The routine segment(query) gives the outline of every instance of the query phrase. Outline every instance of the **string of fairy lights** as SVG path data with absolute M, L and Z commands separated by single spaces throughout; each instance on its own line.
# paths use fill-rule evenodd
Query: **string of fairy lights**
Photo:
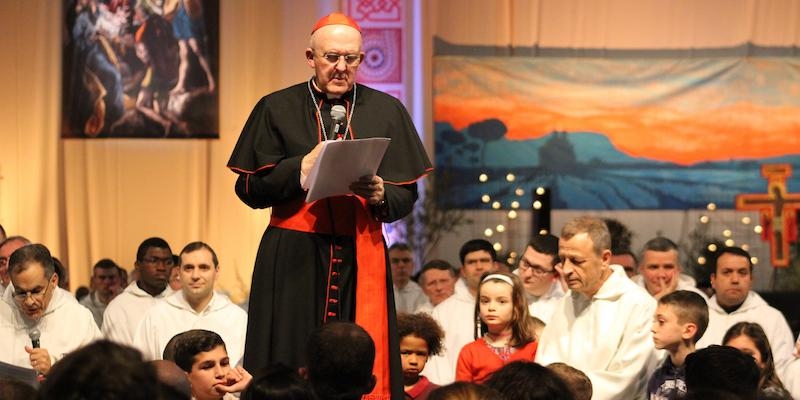
M 520 206 L 527 201 L 525 198 L 527 191 L 518 185 L 513 191 L 515 198 L 508 203 L 507 207 L 511 208 L 504 214 L 506 219 L 505 223 L 502 221 L 485 225 L 483 233 L 487 240 L 493 243 L 493 247 L 497 253 L 501 253 L 506 246 L 502 242 L 496 233 L 502 234 L 509 230 L 509 225 L 518 219 Z M 481 195 L 481 203 L 489 205 L 494 210 L 499 210 L 503 208 L 503 203 L 499 200 L 492 199 L 491 194 L 485 193 Z M 516 250 L 510 249 L 507 256 L 507 263 L 510 265 L 515 265 L 519 254 Z M 514 185 L 516 178 L 515 174 L 510 172 L 505 175 L 504 180 L 510 185 Z M 531 204 L 531 210 L 536 211 L 541 210 L 544 204 L 539 200 L 533 200 Z M 478 177 L 479 183 L 485 183 L 489 181 L 489 175 L 486 173 L 481 173 Z M 538 195 L 543 195 L 546 189 L 542 187 L 538 187 L 533 191 Z M 542 234 L 547 234 L 548 232 L 543 230 L 538 233 Z
M 743 216 L 725 217 L 717 213 L 717 205 L 713 202 L 707 204 L 706 209 L 698 218 L 698 222 L 706 231 L 706 250 L 711 254 L 717 253 L 718 245 L 715 239 L 719 238 L 725 246 L 738 246 L 749 252 L 751 247 L 748 241 L 754 234 L 760 236 L 764 231 L 764 227 L 755 221 L 748 215 Z M 483 232 L 486 239 L 493 243 L 494 250 L 500 253 L 507 247 L 500 236 L 510 230 L 508 226 L 518 219 L 520 206 L 527 201 L 525 197 L 527 191 L 518 185 L 513 191 L 515 198 L 506 205 L 508 211 L 503 214 L 505 220 L 488 222 L 484 227 Z M 500 210 L 504 208 L 503 202 L 497 199 L 493 199 L 489 193 L 483 193 L 481 197 L 481 203 L 488 205 L 493 210 Z M 510 248 L 507 257 L 507 264 L 514 265 L 519 255 L 515 249 Z M 542 202 L 535 197 L 530 204 L 530 209 L 534 212 L 541 210 L 543 206 Z M 508 185 L 514 185 L 516 181 L 516 175 L 510 172 L 503 178 Z M 704 265 L 709 261 L 705 255 L 699 254 L 695 261 L 700 265 Z M 479 183 L 488 183 L 490 178 L 487 173 L 481 173 L 478 177 Z M 547 190 L 543 187 L 538 187 L 533 190 L 536 195 L 541 196 Z M 754 255 L 750 258 L 754 265 L 759 263 L 758 257 Z M 538 234 L 548 234 L 547 230 L 541 230 Z
M 764 228 L 761 224 L 754 222 L 752 218 L 748 215 L 743 216 L 731 219 L 721 218 L 717 218 L 717 205 L 713 202 L 706 205 L 706 212 L 699 216 L 698 222 L 707 227 L 706 229 L 710 232 L 709 237 L 714 237 L 713 233 L 716 233 L 724 245 L 729 247 L 738 246 L 744 250 L 750 252 L 752 247 L 747 240 L 752 238 L 752 234 L 760 235 L 764 232 Z M 712 242 L 706 244 L 706 250 L 712 254 L 716 253 L 718 249 L 717 243 Z M 698 255 L 696 261 L 700 265 L 704 265 L 709 261 L 704 255 Z M 759 260 L 757 256 L 751 254 L 751 261 L 753 265 L 758 264 Z

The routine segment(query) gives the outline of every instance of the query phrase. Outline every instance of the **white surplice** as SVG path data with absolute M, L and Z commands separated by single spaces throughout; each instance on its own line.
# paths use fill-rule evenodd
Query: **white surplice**
M 655 300 L 643 289 L 631 281 L 619 265 L 611 265 L 612 273 L 591 300 L 580 293 L 568 292 L 558 304 L 549 324 L 544 329 L 536 356 L 535 361 L 543 365 L 558 362 L 563 362 L 584 372 L 593 382 L 593 399 L 604 400 L 626 400 L 644 398 L 647 380 L 658 362 L 652 339 L 651 326 L 656 306 Z

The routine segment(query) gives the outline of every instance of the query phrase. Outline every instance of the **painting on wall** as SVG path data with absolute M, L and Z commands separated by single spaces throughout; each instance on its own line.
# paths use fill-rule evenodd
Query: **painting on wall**
M 787 163 L 800 172 L 800 60 L 796 57 L 675 57 L 669 54 L 627 55 L 623 57 L 509 57 L 450 55 L 435 55 L 433 76 L 436 167 L 446 173 L 449 205 L 467 209 L 512 208 L 515 202 L 528 206 L 534 189 L 547 186 L 550 190 L 553 209 L 619 210 L 640 209 L 701 209 L 714 202 L 718 208 L 733 208 L 736 194 L 764 192 L 765 182 L 760 169 L 763 164 Z M 800 191 L 800 173 L 787 179 L 787 189 L 792 192 Z
M 61 138 L 219 138 L 219 90 L 219 0 L 64 0 L 63 12 L 62 91 L 62 111 Z

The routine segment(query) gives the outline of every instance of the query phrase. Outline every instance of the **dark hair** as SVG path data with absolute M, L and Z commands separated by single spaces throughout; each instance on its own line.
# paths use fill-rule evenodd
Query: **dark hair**
M 164 359 L 174 361 L 180 368 L 186 372 L 191 372 L 196 356 L 200 353 L 210 351 L 219 346 L 225 347 L 225 343 L 219 334 L 211 331 L 199 329 L 194 329 L 175 335 L 167 344 L 164 351 Z
M 507 283 L 502 279 L 498 277 L 492 277 L 492 275 L 499 275 L 510 278 L 513 283 L 511 299 L 512 305 L 511 337 L 509 344 L 516 348 L 521 348 L 535 340 L 535 334 L 533 328 L 528 319 L 529 313 L 524 286 L 520 280 L 516 275 L 510 273 L 496 272 L 487 272 L 482 275 L 477 291 L 475 309 L 475 317 L 482 334 L 486 333 L 489 330 L 480 317 L 480 304 L 481 290 L 484 283 L 491 281 Z
M 759 384 L 759 389 L 776 388 L 785 389 L 775 370 L 774 360 L 770 344 L 768 338 L 763 329 L 758 323 L 748 322 L 739 322 L 730 327 L 725 334 L 723 339 L 722 344 L 726 344 L 730 341 L 740 336 L 746 336 L 752 341 L 759 352 L 760 358 L 765 367 L 761 370 Z
M 108 258 L 105 258 L 98 261 L 94 264 L 93 269 L 115 269 L 115 272 L 118 272 L 119 266 L 119 265 L 112 260 Z
M 490 375 L 484 384 L 489 387 L 498 390 L 508 399 L 521 400 L 574 400 L 572 393 L 567 385 L 556 373 L 541 365 L 530 361 L 514 361 L 505 365 Z
M 4 241 L 7 235 L 5 230 L 2 225 L 1 223 L 0 225 L 0 243 L 2 243 L 3 239 Z
M 68 268 L 56 257 L 52 257 L 53 261 L 54 269 L 55 274 L 58 276 L 58 286 L 63 289 L 69 289 L 69 277 Z
M 214 267 L 218 267 L 219 262 L 216 254 L 214 250 L 207 244 L 203 242 L 199 241 L 195 241 L 186 245 L 180 252 L 181 257 L 184 254 L 189 253 L 203 249 L 208 250 L 212 256 L 212 260 Z
M 302 378 L 297 371 L 281 363 L 276 363 L 268 366 L 257 374 L 242 393 L 241 400 L 313 400 L 317 398 L 309 382 Z
M 451 277 L 455 277 L 459 274 L 454 267 L 448 262 L 444 260 L 440 259 L 434 259 L 424 264 L 420 271 L 417 275 L 418 275 L 418 282 L 422 279 L 423 274 L 427 271 L 433 269 L 450 272 Z
M 745 250 L 739 247 L 731 246 L 727 246 L 721 248 L 715 255 L 713 263 L 712 274 L 716 274 L 718 265 L 719 258 L 724 254 L 729 254 L 737 256 L 743 257 L 747 260 L 750 272 L 752 273 L 753 267 L 752 259 L 750 254 Z
M 630 251 L 633 234 L 623 223 L 616 219 L 610 218 L 603 218 L 603 220 L 606 225 L 610 235 L 612 255 L 623 254 Z
M 591 400 L 593 393 L 593 386 L 591 381 L 587 375 L 582 371 L 564 363 L 558 362 L 547 365 L 547 368 L 551 370 L 555 373 L 566 383 L 576 400 Z
M 363 328 L 355 324 L 347 322 L 335 321 L 324 324 L 312 332 L 307 343 L 307 362 L 308 378 L 318 396 L 322 399 L 360 399 L 362 395 L 368 393 L 372 388 L 374 383 L 373 374 L 373 367 L 375 356 L 375 346 L 373 340 Z
M 738 394 L 744 399 L 755 399 L 759 388 L 760 372 L 753 358 L 732 347 L 713 345 L 687 355 L 685 362 L 685 380 L 687 387 L 687 396 L 691 395 L 696 391 L 706 389 L 713 389 Z
M 9 377 L 0 377 L 0 399 L 9 400 L 32 400 L 37 398 L 37 392 L 35 388 L 29 384 L 19 380 Z
M 106 340 L 99 340 L 68 354 L 53 366 L 40 388 L 39 398 L 43 400 L 55 399 L 60 400 L 100 400 L 111 399 L 134 400 L 150 400 L 158 398 L 158 382 L 154 368 L 143 360 L 141 354 L 138 350 Z
M 559 238 L 551 234 L 540 235 L 535 235 L 529 240 L 528 246 L 539 253 L 552 256 L 551 263 L 553 267 L 560 262 L 558 255 L 558 248 Z
M 647 251 L 654 251 L 663 252 L 671 250 L 679 251 L 677 244 L 668 238 L 662 236 L 658 236 L 649 240 L 645 243 L 643 247 L 642 252 Z
M 418 337 L 424 340 L 428 348 L 429 355 L 439 355 L 442 349 L 442 343 L 445 333 L 438 323 L 429 315 L 424 313 L 406 314 L 400 313 L 397 317 L 397 322 L 398 336 L 401 341 L 405 337 L 411 335 Z
M 154 247 L 157 248 L 166 249 L 171 254 L 172 252 L 168 243 L 164 239 L 157 237 L 150 237 L 152 238 L 145 239 L 139 246 L 137 250 L 136 259 L 137 262 L 141 262 L 149 249 Z
M 388 249 L 389 252 L 393 250 L 410 251 L 408 252 L 412 251 L 411 247 L 406 243 L 402 242 L 399 242 L 392 244 Z
M 497 261 L 497 255 L 496 251 L 491 243 L 483 239 L 474 239 L 470 240 L 463 244 L 459 252 L 460 261 L 463 266 L 465 258 L 469 253 L 480 251 L 485 251 L 489 253 L 493 261 Z
M 475 383 L 459 381 L 437 388 L 430 392 L 427 400 L 502 400 L 507 398 L 493 388 Z
M 80 286 L 76 289 L 75 296 L 78 301 L 80 301 L 91 293 L 88 287 L 81 285 L 83 286 Z
M 574 236 L 581 233 L 587 233 L 593 244 L 593 249 L 596 255 L 601 255 L 606 250 L 610 251 L 611 245 L 611 238 L 606 223 L 599 218 L 587 216 L 581 216 L 571 220 L 564 225 L 561 232 L 560 238 L 564 240 L 569 240 Z
M 677 290 L 661 298 L 658 302 L 660 304 L 671 306 L 677 317 L 679 323 L 692 323 L 696 325 L 697 330 L 693 338 L 695 344 L 703 335 L 707 328 L 709 319 L 708 305 L 704 298 L 695 292 L 683 290 Z
M 27 269 L 31 263 L 35 263 L 39 264 L 43 267 L 45 274 L 45 278 L 50 279 L 55 272 L 55 268 L 53 259 L 48 249 L 43 244 L 31 244 L 19 248 L 13 252 L 9 260 L 9 265 L 8 270 L 10 275 L 20 272 Z

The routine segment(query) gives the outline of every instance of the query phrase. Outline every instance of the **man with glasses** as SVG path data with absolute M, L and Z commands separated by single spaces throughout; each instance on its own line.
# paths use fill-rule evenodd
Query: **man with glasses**
M 92 292 L 88 295 L 79 301 L 83 305 L 91 311 L 98 326 L 102 327 L 103 317 L 104 313 L 108 305 L 122 290 L 120 283 L 119 267 L 113 260 L 107 259 L 102 259 L 93 266 L 93 272 L 91 286 Z
M 124 291 L 110 302 L 103 316 L 102 333 L 109 339 L 127 345 L 133 346 L 136 329 L 147 311 L 161 300 L 174 292 L 167 284 L 170 270 L 173 264 L 172 252 L 167 242 L 163 238 L 154 237 L 147 239 L 141 243 L 137 251 L 135 266 L 138 276 L 136 282 L 127 286 Z
M 388 375 L 390 359 L 393 365 L 393 397 L 402 398 L 403 392 L 390 279 L 381 229 L 383 222 L 392 222 L 409 214 L 417 197 L 416 181 L 433 169 L 405 107 L 398 99 L 355 82 L 356 73 L 364 58 L 360 27 L 350 18 L 338 12 L 319 19 L 312 30 L 309 45 L 305 50 L 306 64 L 315 71 L 309 80 L 263 97 L 252 111 L 227 166 L 239 175 L 234 189 L 240 199 L 251 208 L 272 208 L 269 224 L 258 251 L 252 279 L 247 340 L 244 361 L 245 369 L 257 371 L 276 361 L 295 367 L 304 366 L 305 340 L 315 327 L 332 320 L 354 321 L 365 328 L 379 344 L 376 365 Z M 330 197 L 306 204 L 304 184 L 325 140 L 349 140 L 384 136 L 391 141 L 376 174 L 363 177 L 350 185 L 353 195 Z M 331 112 L 333 106 L 343 107 L 346 115 L 334 130 Z M 380 375 L 375 395 L 388 396 L 387 376 Z
M 18 249 L 31 243 L 27 238 L 20 236 L 12 236 L 0 241 L 0 296 L 1 296 L 10 283 L 9 268 L 9 260 L 12 253 Z
M 13 288 L 6 291 L 0 306 L 0 361 L 26 368 L 31 368 L 43 375 L 47 375 L 52 365 L 72 351 L 93 341 L 101 338 L 101 334 L 89 310 L 79 304 L 72 294 L 58 287 L 58 277 L 55 273 L 53 260 L 47 248 L 40 244 L 31 244 L 20 248 L 11 255 L 9 262 L 9 272 Z M 37 335 L 36 344 L 31 340 Z
M 520 259 L 518 268 L 515 272 L 519 275 L 526 290 L 530 314 L 548 324 L 559 300 L 565 295 L 555 267 L 561 262 L 558 256 L 558 237 L 550 234 L 533 236 Z

